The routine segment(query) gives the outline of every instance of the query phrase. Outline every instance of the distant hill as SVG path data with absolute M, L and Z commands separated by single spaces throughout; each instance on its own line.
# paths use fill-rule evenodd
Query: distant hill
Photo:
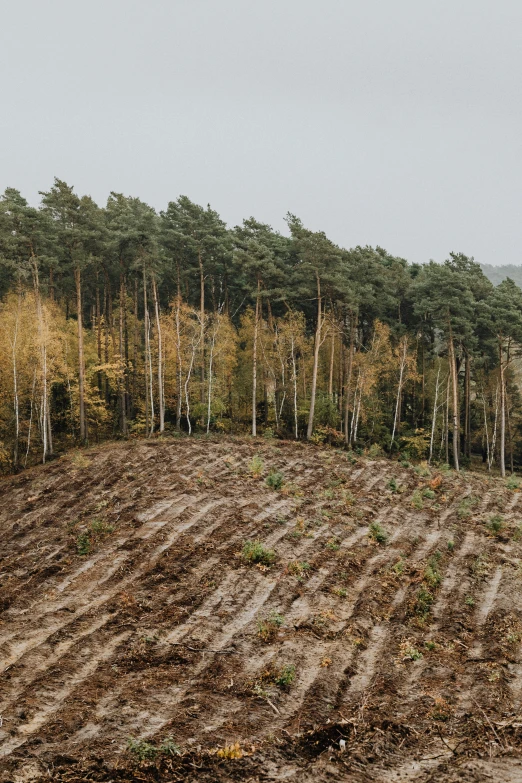
M 497 285 L 509 276 L 516 284 L 522 288 L 522 265 L 511 265 L 495 266 L 488 264 L 481 264 L 481 267 L 484 273 L 491 281 L 495 285 Z

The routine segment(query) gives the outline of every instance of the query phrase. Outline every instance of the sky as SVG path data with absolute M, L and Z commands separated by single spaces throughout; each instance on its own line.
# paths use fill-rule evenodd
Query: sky
M 5 0 L 0 5 L 0 190 L 15 186 L 34 205 L 56 175 L 103 205 L 111 190 L 139 197 L 159 210 L 182 194 L 201 204 L 210 203 L 230 226 L 251 215 L 283 232 L 288 210 L 342 246 L 378 245 L 413 262 L 444 259 L 450 251 L 461 251 L 489 264 L 522 263 L 522 2 L 516 0 L 87 0 Z

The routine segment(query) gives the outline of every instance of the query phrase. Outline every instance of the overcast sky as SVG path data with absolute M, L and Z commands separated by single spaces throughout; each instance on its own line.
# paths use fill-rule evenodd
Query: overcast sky
M 322 230 L 342 246 L 377 244 L 412 261 L 441 260 L 452 250 L 466 252 L 482 263 L 522 263 L 522 2 L 515 0 L 23 0 L 0 2 L 0 188 L 17 187 L 33 204 L 57 175 L 103 204 L 111 190 L 137 196 L 159 209 L 182 193 L 202 204 L 210 203 L 231 226 L 252 215 L 282 231 L 287 210 L 299 215 L 308 227 Z

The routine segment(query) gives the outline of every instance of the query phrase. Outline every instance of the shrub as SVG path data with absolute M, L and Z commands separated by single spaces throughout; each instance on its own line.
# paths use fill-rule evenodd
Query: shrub
M 502 515 L 496 514 L 491 516 L 487 526 L 491 533 L 495 535 L 500 534 L 504 526 L 504 521 Z
M 80 556 L 84 556 L 90 554 L 91 550 L 91 540 L 90 536 L 88 532 L 84 532 L 78 536 L 76 543 L 77 548 L 77 552 Z
M 284 616 L 274 611 L 272 611 L 267 617 L 258 621 L 258 636 L 265 642 L 270 640 L 278 629 L 284 624 Z
M 159 750 L 162 754 L 172 756 L 181 755 L 181 750 L 179 746 L 175 743 L 172 737 L 169 737 L 164 740 L 160 746 Z
M 434 597 L 432 593 L 425 587 L 421 587 L 417 594 L 417 598 L 415 608 L 417 613 L 423 617 L 425 617 L 429 612 L 434 601 Z
M 378 543 L 382 545 L 386 545 L 388 538 L 388 534 L 384 528 L 377 522 L 372 522 L 369 527 L 369 536 Z
M 519 488 L 520 486 L 520 479 L 514 475 L 511 475 L 506 481 L 506 487 L 509 489 L 514 490 Z
M 422 509 L 423 507 L 423 500 L 421 492 L 418 489 L 414 491 L 412 496 L 411 503 L 414 507 L 418 509 Z
M 463 499 L 459 505 L 457 512 L 458 517 L 462 519 L 471 517 L 472 512 L 472 508 L 476 505 L 478 501 L 475 497 L 470 496 Z
M 432 489 L 428 488 L 424 490 L 422 494 L 424 498 L 429 499 L 434 499 L 436 496 L 436 494 Z
M 404 572 L 404 562 L 401 556 L 398 561 L 392 566 L 391 567 L 391 571 L 395 574 L 399 576 L 401 576 Z
M 152 760 L 157 756 L 159 749 L 150 743 L 144 740 L 138 740 L 130 737 L 127 742 L 127 746 L 129 751 L 138 757 L 139 761 Z
M 277 672 L 274 677 L 274 681 L 277 686 L 281 688 L 288 688 L 293 682 L 295 678 L 296 674 L 296 670 L 294 664 L 282 666 L 282 669 Z
M 267 486 L 275 490 L 280 490 L 283 484 L 284 478 L 282 473 L 272 469 L 267 477 L 265 482 Z
M 310 568 L 310 564 L 305 561 L 293 561 L 288 564 L 288 572 L 294 576 L 301 577 L 307 573 Z
M 397 493 L 399 488 L 395 477 L 392 477 L 389 481 L 387 485 L 389 490 L 390 489 L 393 494 Z
M 249 471 L 253 477 L 258 478 L 261 474 L 263 470 L 264 466 L 263 460 L 259 455 L 255 455 L 252 459 L 249 465 Z
M 274 551 L 264 546 L 259 540 L 245 542 L 242 551 L 242 558 L 247 562 L 269 566 L 273 564 L 276 558 L 276 555 Z
M 332 538 L 327 541 L 326 546 L 329 549 L 333 551 L 338 551 L 340 547 L 340 543 L 338 539 L 334 538 Z

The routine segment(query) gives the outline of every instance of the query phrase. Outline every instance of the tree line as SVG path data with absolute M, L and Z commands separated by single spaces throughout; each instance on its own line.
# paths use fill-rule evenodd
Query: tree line
M 181 196 L 159 213 L 141 200 L 112 192 L 104 208 L 57 178 L 36 207 L 30 206 L 17 189 L 7 188 L 0 199 L 0 469 L 12 472 L 66 448 L 113 438 L 169 432 L 247 432 L 330 443 L 353 450 L 368 449 L 467 467 L 473 455 L 480 455 L 488 470 L 513 471 L 522 459 L 522 407 L 517 381 L 517 359 L 522 337 L 522 291 L 508 278 L 495 287 L 472 258 L 452 252 L 444 263 L 412 264 L 378 247 L 340 248 L 323 233 L 308 229 L 296 215 L 287 214 L 288 236 L 251 217 L 230 229 L 215 211 Z

